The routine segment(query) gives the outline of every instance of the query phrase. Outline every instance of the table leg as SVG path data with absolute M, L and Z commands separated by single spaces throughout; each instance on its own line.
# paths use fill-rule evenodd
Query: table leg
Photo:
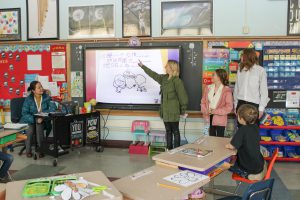
M 219 189 L 215 188 L 214 183 L 214 178 L 212 178 L 210 182 L 209 181 L 209 185 L 207 189 L 206 187 L 204 190 L 207 194 L 208 193 L 215 195 L 214 194 L 221 196 L 233 196 L 237 195 L 231 192 L 226 191 Z

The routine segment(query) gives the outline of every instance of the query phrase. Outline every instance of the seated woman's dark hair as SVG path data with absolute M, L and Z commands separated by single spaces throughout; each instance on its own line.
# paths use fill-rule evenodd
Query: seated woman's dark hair
M 41 82 L 37 81 L 32 81 L 30 84 L 30 85 L 27 90 L 27 92 L 30 92 L 36 89 L 36 85 Z

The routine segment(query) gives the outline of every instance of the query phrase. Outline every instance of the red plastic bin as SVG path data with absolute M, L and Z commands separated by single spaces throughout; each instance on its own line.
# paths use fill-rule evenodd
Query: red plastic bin
M 131 144 L 129 147 L 129 154 L 141 154 L 148 155 L 149 147 L 148 143 L 147 145 L 143 145 L 145 144 L 142 142 L 140 142 L 136 144 Z

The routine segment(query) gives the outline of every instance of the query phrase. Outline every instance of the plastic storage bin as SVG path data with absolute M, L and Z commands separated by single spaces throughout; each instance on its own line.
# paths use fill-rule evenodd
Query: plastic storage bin
M 286 146 L 285 145 L 284 150 L 285 157 L 294 158 L 300 158 L 300 148 L 298 147 L 290 146 Z
M 16 134 L 11 134 L 13 135 L 9 135 L 2 138 L 0 138 L 0 145 L 2 145 L 9 142 L 16 140 Z
M 279 149 L 278 154 L 277 158 L 278 157 L 284 157 L 285 156 L 283 147 L 281 146 L 269 146 L 268 149 L 269 153 L 270 151 L 270 156 L 269 156 L 270 158 L 273 154 L 273 153 L 277 147 Z

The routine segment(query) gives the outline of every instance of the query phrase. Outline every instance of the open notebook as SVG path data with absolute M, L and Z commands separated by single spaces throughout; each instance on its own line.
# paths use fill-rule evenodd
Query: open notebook
M 4 129 L 12 129 L 16 130 L 24 128 L 28 126 L 28 124 L 16 123 L 7 123 L 4 125 Z

